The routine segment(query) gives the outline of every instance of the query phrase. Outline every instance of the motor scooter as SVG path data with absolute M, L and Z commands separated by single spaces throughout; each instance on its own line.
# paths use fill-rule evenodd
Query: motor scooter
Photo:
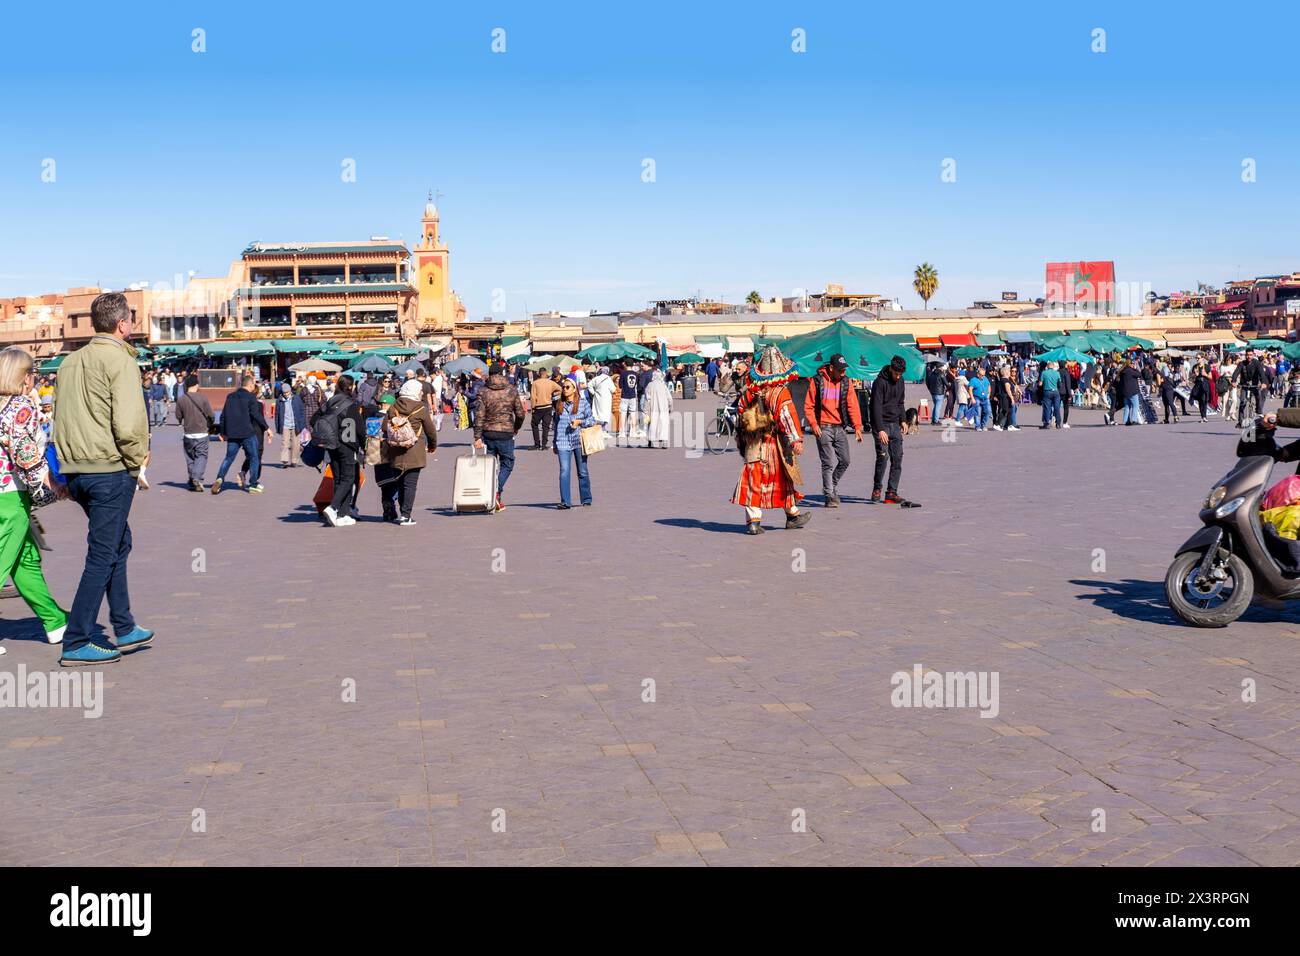
M 1259 515 L 1259 501 L 1269 485 L 1269 475 L 1281 452 L 1271 429 L 1264 429 L 1258 421 L 1245 430 L 1237 446 L 1238 463 L 1212 487 L 1198 514 L 1204 526 L 1179 548 L 1165 578 L 1166 602 L 1181 621 L 1197 627 L 1224 627 L 1241 617 L 1256 595 L 1282 600 L 1300 600 L 1300 571 L 1286 570 L 1269 548 Z

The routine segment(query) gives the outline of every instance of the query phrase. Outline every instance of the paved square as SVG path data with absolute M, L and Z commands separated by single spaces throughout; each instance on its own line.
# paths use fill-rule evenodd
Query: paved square
M 523 449 L 500 515 L 449 515 L 450 469 L 467 436 L 453 431 L 422 479 L 414 529 L 379 524 L 374 484 L 363 489 L 364 521 L 348 529 L 322 528 L 309 505 L 315 471 L 267 469 L 264 496 L 189 494 L 175 426 L 156 432 L 152 490 L 136 498 L 131 579 L 136 616 L 159 633 L 154 645 L 106 669 L 102 719 L 71 709 L 0 709 L 0 864 L 883 864 L 1300 864 L 1300 628 L 1295 611 L 1256 607 L 1227 631 L 1180 627 L 1162 604 L 1160 583 L 1175 547 L 1195 528 L 1197 502 L 1230 464 L 1235 434 L 1221 423 L 1103 429 L 1096 413 L 1073 412 L 1070 431 L 943 435 L 935 428 L 907 441 L 903 493 L 925 504 L 914 512 L 867 504 L 871 446 L 856 444 L 839 511 L 816 510 L 808 528 L 786 533 L 770 512 L 765 536 L 743 536 L 740 510 L 726 503 L 739 471 L 735 454 L 689 458 L 680 450 L 614 449 L 591 459 L 595 506 L 558 512 L 554 456 Z M 891 674 L 927 670 L 998 675 L 997 716 L 969 707 L 893 707 Z M 53 594 L 70 602 L 84 557 L 84 519 L 63 503 L 42 512 L 55 551 L 44 556 Z M 20 600 L 0 602 L 1 671 L 54 669 L 57 656 Z M 1242 702 L 1243 680 L 1255 682 L 1257 702 Z

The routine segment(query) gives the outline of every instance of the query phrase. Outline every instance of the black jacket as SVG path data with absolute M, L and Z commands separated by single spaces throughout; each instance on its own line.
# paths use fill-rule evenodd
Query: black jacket
M 266 431 L 268 427 L 260 400 L 244 388 L 238 388 L 228 396 L 224 404 L 221 419 L 221 434 L 229 441 L 239 441 Z
M 1264 383 L 1265 378 L 1262 363 L 1257 359 L 1252 359 L 1241 364 L 1238 368 L 1234 377 L 1234 382 L 1242 387 L 1252 388 L 1258 387 Z
M 1124 400 L 1140 394 L 1141 373 L 1133 366 L 1125 366 L 1119 374 L 1118 379 L 1118 387 L 1120 398 Z
M 890 367 L 886 366 L 879 374 L 872 387 L 870 404 L 872 433 L 883 430 L 885 426 L 901 424 L 905 411 L 905 383 L 901 377 L 895 382 L 890 376 Z

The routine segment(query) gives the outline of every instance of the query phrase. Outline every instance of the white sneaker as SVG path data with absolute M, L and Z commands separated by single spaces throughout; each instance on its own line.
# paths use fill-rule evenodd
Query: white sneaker
M 1061 426 L 1064 429 L 1070 429 L 1070 424 L 1066 423 Z
M 398 523 L 399 526 L 406 527 L 414 526 L 418 523 L 416 521 L 410 518 L 402 518 Z
M 345 515 L 337 518 L 334 526 L 347 526 L 354 525 L 358 522 L 353 518 Z
M 322 511 L 322 516 L 330 526 L 338 526 L 341 520 L 335 510 L 332 506 L 326 506 Z
M 993 425 L 991 430 L 998 431 L 1002 431 L 1003 429 L 1002 427 L 997 425 Z
M 3 656 L 6 652 L 7 654 L 7 649 L 2 645 L 0 645 L 0 656 Z
M 66 628 L 66 624 L 54 630 L 46 632 L 46 638 L 48 643 L 53 644 L 58 644 L 62 642 Z
M 1006 427 L 1006 431 L 1020 431 L 1019 427 L 1014 425 Z

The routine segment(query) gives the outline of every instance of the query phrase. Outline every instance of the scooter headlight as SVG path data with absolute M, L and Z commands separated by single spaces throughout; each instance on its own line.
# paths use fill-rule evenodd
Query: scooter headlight
M 1216 508 L 1214 512 L 1214 516 L 1219 519 L 1225 518 L 1233 513 L 1241 507 L 1245 502 L 1245 497 L 1236 497 Z
M 1215 508 L 1222 502 L 1226 495 L 1228 490 L 1225 485 L 1221 485 L 1214 488 L 1207 497 L 1205 507 L 1208 508 Z

